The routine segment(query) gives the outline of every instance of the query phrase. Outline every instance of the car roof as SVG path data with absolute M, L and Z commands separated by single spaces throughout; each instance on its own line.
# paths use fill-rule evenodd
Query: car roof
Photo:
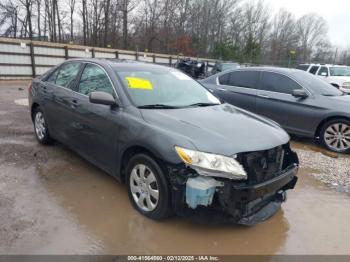
M 136 67 L 140 68 L 144 67 L 151 68 L 171 68 L 164 65 L 160 65 L 149 62 L 138 61 L 125 59 L 107 58 L 73 58 L 75 59 L 70 59 L 65 62 L 73 61 L 86 62 L 96 63 L 102 65 L 108 65 L 112 67 L 112 68 L 125 67 Z
M 236 71 L 266 71 L 273 72 L 277 73 L 288 74 L 296 72 L 299 72 L 300 70 L 292 68 L 274 67 L 265 66 L 263 67 L 246 67 L 233 70 L 231 70 L 231 72 Z M 226 73 L 230 71 L 228 71 L 223 72 Z
M 305 63 L 301 64 L 298 64 L 298 66 L 319 66 L 334 67 L 347 67 L 347 65 L 340 65 L 332 64 L 316 63 Z

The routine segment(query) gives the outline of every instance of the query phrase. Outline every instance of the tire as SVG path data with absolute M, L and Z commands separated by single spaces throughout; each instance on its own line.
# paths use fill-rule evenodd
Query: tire
M 169 183 L 168 183 L 164 173 L 158 163 L 151 157 L 145 154 L 138 154 L 131 158 L 127 166 L 126 172 L 127 176 L 126 183 L 127 181 L 128 192 L 129 198 L 134 208 L 146 217 L 156 220 L 161 220 L 167 218 L 171 212 L 171 207 Z
M 44 114 L 40 108 L 41 107 L 38 107 L 34 109 L 33 116 L 34 132 L 37 139 L 39 143 L 46 145 L 51 143 L 52 142 L 52 138 L 50 137 L 46 119 L 45 120 Z
M 345 119 L 335 119 L 325 123 L 322 127 L 320 133 L 320 142 L 325 148 L 335 152 L 341 153 L 345 153 L 350 152 L 350 121 Z

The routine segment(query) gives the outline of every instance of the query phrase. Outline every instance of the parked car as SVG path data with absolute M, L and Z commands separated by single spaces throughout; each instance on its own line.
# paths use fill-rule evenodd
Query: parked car
M 311 74 L 304 72 L 300 70 L 279 68 L 260 67 L 258 68 L 248 68 L 225 72 L 215 75 L 203 80 L 202 83 L 208 88 L 212 90 L 214 94 L 229 103 L 269 118 L 277 122 L 289 133 L 312 138 L 318 138 L 322 145 L 328 149 L 337 152 L 350 152 L 350 96 L 349 96 Z
M 163 219 L 173 212 L 180 215 L 189 215 L 200 214 L 203 208 L 216 215 L 224 214 L 225 220 L 248 225 L 263 221 L 275 213 L 285 199 L 285 191 L 293 188 L 297 180 L 298 160 L 297 155 L 289 148 L 289 135 L 273 122 L 231 105 L 223 103 L 200 84 L 185 74 L 175 69 L 151 64 L 121 62 L 101 59 L 79 59 L 67 61 L 40 77 L 34 79 L 29 89 L 30 110 L 36 137 L 40 143 L 47 144 L 54 139 L 63 143 L 94 164 L 126 184 L 131 204 L 142 214 L 153 219 Z
M 214 74 L 228 70 L 231 70 L 240 68 L 240 64 L 235 62 L 216 62 L 211 72 L 211 74 Z
M 344 92 L 349 93 L 350 93 L 350 66 L 338 65 L 316 64 L 302 64 L 297 67 L 297 68 L 311 73 L 321 78 L 332 85 Z
M 194 78 L 196 79 L 205 77 L 206 72 L 205 68 L 205 64 L 203 61 L 193 60 L 189 58 L 186 58 L 181 60 L 176 64 L 176 68 L 177 68 L 182 71 Z

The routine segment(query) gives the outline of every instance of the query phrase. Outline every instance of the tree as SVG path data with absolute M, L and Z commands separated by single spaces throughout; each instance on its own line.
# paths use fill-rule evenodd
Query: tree
M 73 41 L 74 32 L 73 31 L 74 25 L 73 21 L 73 17 L 75 10 L 76 0 L 69 0 L 68 3 L 68 4 L 70 11 L 70 41 Z
M 296 22 L 294 16 L 289 12 L 283 9 L 281 9 L 275 16 L 272 22 L 272 25 L 270 37 L 270 55 L 269 59 L 272 64 L 283 65 L 287 61 L 291 51 L 295 51 L 297 47 L 298 36 L 296 33 Z
M 218 58 L 245 62 L 271 64 L 283 66 L 288 65 L 292 56 L 294 62 L 311 61 L 334 61 L 336 47 L 332 46 L 327 36 L 327 23 L 323 18 L 315 14 L 308 14 L 296 20 L 292 14 L 285 10 L 279 10 L 273 15 L 268 5 L 262 0 L 43 0 L 1 0 L 0 5 L 0 34 L 9 37 L 39 38 L 43 36 L 53 42 L 68 42 L 73 41 L 78 44 L 118 48 L 176 54 L 181 53 L 185 55 Z M 350 50 L 339 50 L 338 61 L 343 62 L 349 61 Z
M 299 36 L 299 44 L 300 48 L 299 52 L 301 53 L 303 61 L 308 61 L 311 57 L 313 51 L 317 44 L 318 44 L 325 39 L 328 31 L 328 27 L 325 19 L 316 14 L 308 14 L 301 17 L 297 22 L 297 33 Z
M 26 26 L 25 27 L 25 32 L 28 32 L 28 35 L 30 39 L 33 39 L 33 35 L 32 18 L 32 10 L 33 0 L 19 0 L 20 4 L 25 7 L 26 14 L 25 18 L 25 22 Z
M 18 21 L 18 4 L 17 6 L 15 2 L 9 1 L 4 2 L 0 3 L 0 28 L 4 27 L 3 31 L 3 35 L 9 37 L 11 36 L 15 38 L 17 37 L 18 25 L 17 27 Z
M 122 28 L 122 39 L 123 37 L 122 44 L 123 48 L 127 49 L 128 47 L 128 20 L 129 14 L 136 6 L 136 2 L 133 0 L 121 0 L 120 11 L 121 9 L 122 15 L 122 19 L 123 23 Z

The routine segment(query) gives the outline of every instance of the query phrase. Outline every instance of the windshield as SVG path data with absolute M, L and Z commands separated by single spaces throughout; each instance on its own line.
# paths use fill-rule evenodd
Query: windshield
M 194 80 L 185 74 L 179 71 L 173 69 L 144 67 L 140 68 L 132 67 L 127 68 L 117 68 L 117 74 L 122 81 L 133 103 L 140 107 L 156 105 L 159 109 L 162 106 L 177 107 L 198 106 L 220 104 L 220 101 L 206 89 Z
M 343 95 L 343 92 L 339 90 L 335 87 L 321 79 L 317 77 L 316 76 L 303 71 L 297 70 L 293 75 L 296 81 L 297 81 L 307 88 L 316 93 L 321 95 L 328 96 L 338 96 Z
M 343 67 L 332 67 L 328 68 L 330 69 L 330 75 L 333 76 L 350 76 L 350 67 L 345 67 L 345 66 Z

